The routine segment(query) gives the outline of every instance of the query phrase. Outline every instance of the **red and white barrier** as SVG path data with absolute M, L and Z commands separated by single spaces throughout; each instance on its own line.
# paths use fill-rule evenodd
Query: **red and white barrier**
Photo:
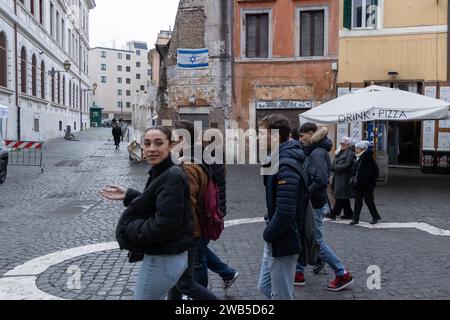
M 6 146 L 9 149 L 42 149 L 43 144 L 42 142 L 24 141 L 11 141 L 5 140 Z

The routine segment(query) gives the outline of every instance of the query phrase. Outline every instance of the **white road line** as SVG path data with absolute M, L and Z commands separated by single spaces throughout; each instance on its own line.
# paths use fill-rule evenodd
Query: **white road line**
M 37 276 L 45 271 L 52 266 L 74 258 L 80 256 L 92 253 L 111 250 L 119 248 L 117 242 L 111 242 L 105 243 L 84 246 L 70 249 L 66 250 L 60 251 L 36 258 L 25 263 L 19 266 L 8 272 L 4 275 L 9 277 L 14 276 Z
M 36 285 L 36 281 L 38 276 L 53 266 L 68 260 L 85 255 L 98 252 L 113 250 L 119 248 L 117 242 L 109 242 L 84 246 L 56 252 L 33 259 L 17 267 L 3 275 L 0 279 L 0 300 L 65 300 L 41 291 Z M 450 230 L 445 230 L 434 227 L 425 223 L 381 223 L 376 225 L 372 225 L 362 222 L 356 226 L 373 229 L 397 229 L 402 228 L 417 229 L 428 233 L 435 236 L 450 236 Z M 250 219 L 238 219 L 225 222 L 225 227 L 257 223 L 263 223 L 265 218 L 252 218 Z M 349 224 L 349 221 L 333 221 L 325 219 L 336 224 Z
M 361 222 L 355 226 L 373 229 L 417 229 L 428 233 L 435 236 L 450 236 L 450 230 L 446 230 L 435 227 L 425 223 L 414 222 L 408 223 L 381 223 L 374 225 L 365 222 Z M 326 219 L 328 221 L 337 224 L 349 224 L 349 221 L 334 221 Z

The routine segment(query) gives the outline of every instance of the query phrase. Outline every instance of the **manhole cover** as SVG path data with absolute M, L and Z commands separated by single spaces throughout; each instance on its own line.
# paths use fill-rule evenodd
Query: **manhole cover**
M 78 167 L 82 162 L 83 164 L 83 160 L 64 160 L 54 165 L 57 167 Z

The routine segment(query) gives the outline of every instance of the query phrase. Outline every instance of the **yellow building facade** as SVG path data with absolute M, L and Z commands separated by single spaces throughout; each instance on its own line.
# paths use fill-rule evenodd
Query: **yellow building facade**
M 449 65 L 448 34 L 449 0 L 340 0 L 340 17 L 338 89 L 338 95 L 373 84 L 396 88 L 450 101 Z M 391 123 L 384 124 L 384 128 L 379 128 L 380 132 L 385 131 L 382 140 L 387 162 L 391 165 L 422 167 L 426 170 L 450 174 L 450 121 L 426 121 L 425 122 Z M 338 128 L 338 137 L 347 133 L 357 138 L 370 138 L 373 128 L 365 124 L 353 124 L 347 130 L 345 126 Z

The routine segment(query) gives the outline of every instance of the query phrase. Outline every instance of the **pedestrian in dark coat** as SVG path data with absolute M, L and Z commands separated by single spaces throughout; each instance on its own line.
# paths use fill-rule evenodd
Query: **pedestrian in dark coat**
M 335 220 L 341 213 L 344 208 L 344 215 L 341 219 L 351 220 L 353 216 L 353 211 L 351 207 L 350 199 L 352 198 L 352 190 L 349 182 L 352 175 L 352 171 L 355 155 L 351 149 L 353 145 L 351 138 L 345 136 L 341 141 L 340 148 L 337 152 L 334 161 L 332 162 L 331 169 L 334 174 L 333 179 L 333 193 L 336 200 L 334 207 L 330 214 L 330 218 Z
M 329 204 L 327 190 L 329 184 L 331 171 L 331 162 L 329 153 L 332 148 L 332 141 L 327 137 L 328 133 L 327 127 L 319 128 L 313 123 L 304 123 L 299 130 L 300 134 L 300 140 L 305 150 L 306 158 L 304 166 L 306 181 L 310 195 L 316 223 L 316 240 L 320 247 L 319 257 L 322 262 L 316 266 L 315 270 L 320 270 L 325 263 L 332 267 L 336 276 L 335 280 L 329 283 L 326 289 L 332 291 L 341 291 L 353 283 L 353 277 L 333 250 L 325 241 L 324 230 L 324 217 L 331 212 Z M 296 285 L 305 285 L 305 280 L 304 272 L 306 266 L 299 263 L 297 267 L 297 271 L 295 281 Z
M 354 225 L 359 223 L 360 216 L 364 200 L 369 209 L 372 219 L 371 224 L 377 224 L 381 217 L 378 212 L 374 200 L 374 192 L 379 174 L 379 168 L 376 162 L 373 158 L 373 152 L 369 150 L 370 142 L 366 141 L 362 141 L 355 145 L 356 160 L 353 165 L 351 181 L 355 198 L 355 208 L 353 218 L 351 225 Z
M 122 134 L 122 130 L 117 123 L 116 121 L 113 125 L 112 133 L 114 140 L 116 149 L 118 149 L 120 145 Z

